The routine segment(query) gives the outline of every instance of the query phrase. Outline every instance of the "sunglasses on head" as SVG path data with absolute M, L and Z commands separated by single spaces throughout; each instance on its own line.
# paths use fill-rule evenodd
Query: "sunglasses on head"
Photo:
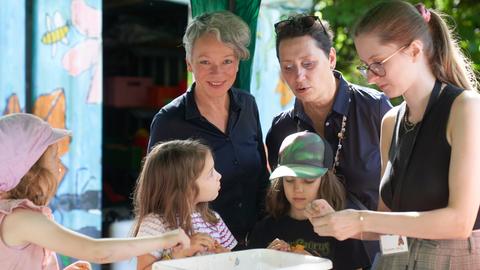
M 294 26 L 299 26 L 304 30 L 306 30 L 310 28 L 318 21 L 322 27 L 324 33 L 327 34 L 327 32 L 320 18 L 316 16 L 310 15 L 309 16 L 295 17 L 291 17 L 285 20 L 280 21 L 274 24 L 275 32 L 277 34 L 282 31 L 287 27 Z

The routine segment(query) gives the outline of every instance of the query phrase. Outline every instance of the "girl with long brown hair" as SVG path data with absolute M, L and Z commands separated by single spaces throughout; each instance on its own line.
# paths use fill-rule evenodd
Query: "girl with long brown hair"
M 237 242 L 219 215 L 208 207 L 208 202 L 213 200 L 218 196 L 221 175 L 215 169 L 211 150 L 205 145 L 195 140 L 175 140 L 157 144 L 146 157 L 145 162 L 134 192 L 135 222 L 133 234 L 137 236 L 154 235 L 161 234 L 172 229 L 181 228 L 191 236 L 191 248 L 183 250 L 171 249 L 161 249 L 146 255 L 138 256 L 137 269 L 149 269 L 155 261 L 163 259 L 188 257 L 198 254 L 226 252 L 236 246 Z
M 340 210 L 347 204 L 347 200 L 344 187 L 333 171 L 333 153 L 328 143 L 316 133 L 304 131 L 292 134 L 285 138 L 280 148 L 278 166 L 272 173 L 270 177 L 273 181 L 266 199 L 266 207 L 268 216 L 257 224 L 249 237 L 248 248 L 267 248 L 325 257 L 332 261 L 334 269 L 355 269 L 370 266 L 370 261 L 362 242 L 357 240 L 338 241 L 332 237 L 319 237 L 314 231 L 304 212 L 305 207 L 314 200 L 322 199 L 330 203 L 335 209 Z
M 70 230 L 54 222 L 51 210 L 47 205 L 56 192 L 60 176 L 60 160 L 58 154 L 58 142 L 68 137 L 70 133 L 65 130 L 52 128 L 48 123 L 33 115 L 20 113 L 0 117 L 0 269 L 5 270 L 21 269 L 40 270 L 59 270 L 55 252 L 67 256 L 86 261 L 77 261 L 65 268 L 69 270 L 91 269 L 90 262 L 101 264 L 124 260 L 146 253 L 159 248 L 169 248 L 177 245 L 188 248 L 190 241 L 182 229 L 166 232 L 160 235 L 140 238 L 116 239 L 94 239 Z

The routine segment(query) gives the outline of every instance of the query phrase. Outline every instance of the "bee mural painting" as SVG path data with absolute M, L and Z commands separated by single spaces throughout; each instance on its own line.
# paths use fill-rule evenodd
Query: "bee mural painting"
M 62 60 L 62 66 L 70 75 L 75 77 L 81 75 L 82 73 L 90 71 L 91 75 L 90 83 L 87 96 L 87 103 L 93 103 L 100 104 L 102 101 L 102 94 L 101 81 L 102 77 L 101 58 L 101 25 L 97 22 L 101 22 L 101 11 L 90 6 L 83 0 L 73 0 L 70 6 L 72 21 L 72 26 L 85 38 L 64 54 Z
M 57 47 L 57 43 L 61 42 L 66 45 L 68 44 L 67 35 L 69 31 L 69 25 L 65 21 L 60 13 L 56 11 L 53 16 L 53 20 L 47 13 L 46 16 L 46 24 L 47 32 L 44 33 L 41 39 L 42 44 L 46 45 L 51 46 L 51 55 L 53 59 L 56 55 Z
M 62 178 L 57 192 L 50 205 L 56 220 L 70 229 L 96 238 L 101 235 L 101 147 L 102 125 L 101 40 L 101 0 L 60 0 L 56 1 L 33 1 L 33 22 L 31 84 L 32 93 L 26 100 L 33 100 L 31 111 L 55 127 L 70 129 L 73 133 L 72 139 L 61 142 L 59 149 L 62 165 Z M 70 264 L 76 259 L 60 255 L 58 257 L 61 267 Z M 101 269 L 95 264 L 92 269 Z

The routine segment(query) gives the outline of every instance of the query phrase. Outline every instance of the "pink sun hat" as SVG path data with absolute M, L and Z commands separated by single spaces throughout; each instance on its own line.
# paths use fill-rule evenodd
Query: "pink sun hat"
M 63 129 L 52 128 L 49 124 L 40 118 L 31 114 L 21 113 L 17 113 L 0 117 L 0 192 L 6 192 L 15 188 L 22 178 L 39 159 L 49 146 L 57 142 L 61 139 L 67 136 L 71 136 L 71 132 Z

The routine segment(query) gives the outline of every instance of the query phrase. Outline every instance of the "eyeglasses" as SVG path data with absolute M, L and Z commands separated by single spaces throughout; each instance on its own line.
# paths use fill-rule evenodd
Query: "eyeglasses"
M 366 78 L 368 78 L 368 71 L 370 71 L 377 76 L 382 77 L 383 77 L 387 74 L 383 65 L 394 56 L 398 53 L 404 49 L 408 47 L 408 45 L 405 45 L 397 50 L 385 59 L 382 61 L 378 62 L 374 62 L 368 65 L 363 65 L 357 66 L 357 70 Z
M 274 24 L 275 32 L 277 34 L 285 29 L 285 27 L 293 26 L 294 25 L 298 27 L 299 26 L 304 30 L 306 30 L 312 27 L 315 23 L 317 20 L 320 24 L 325 34 L 327 34 L 326 28 L 324 26 L 320 18 L 316 16 L 310 15 L 309 16 L 295 17 L 291 17 L 285 20 L 280 21 Z

